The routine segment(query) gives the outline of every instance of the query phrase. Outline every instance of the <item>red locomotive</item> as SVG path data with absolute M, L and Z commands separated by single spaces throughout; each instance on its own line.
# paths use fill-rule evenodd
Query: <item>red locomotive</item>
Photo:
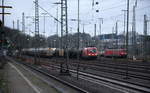
M 105 56 L 103 57 L 120 57 L 124 58 L 128 56 L 127 55 L 126 49 L 107 49 L 105 50 L 103 55 Z
M 98 51 L 96 47 L 86 47 L 88 48 L 83 48 L 81 53 L 81 57 L 84 58 L 97 58 L 98 54 Z

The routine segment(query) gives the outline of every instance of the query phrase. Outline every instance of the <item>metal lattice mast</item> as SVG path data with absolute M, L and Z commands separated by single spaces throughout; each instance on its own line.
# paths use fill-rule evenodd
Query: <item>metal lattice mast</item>
M 38 0 L 35 0 L 35 36 L 39 36 L 39 11 Z
M 69 71 L 68 63 L 69 59 L 68 50 L 68 24 L 67 11 L 67 0 L 61 0 L 61 48 L 66 48 L 65 49 L 66 53 L 66 62 L 65 66 L 66 64 L 66 68 L 65 72 L 68 73 Z M 63 40 L 63 36 L 64 32 L 66 36 L 65 37 L 65 47 L 64 47 Z M 61 72 L 63 72 L 62 67 L 61 65 Z
M 39 37 L 39 9 L 38 0 L 35 0 L 35 41 L 38 41 Z M 35 64 L 38 64 L 37 59 L 37 57 L 40 57 L 36 54 L 36 50 L 37 51 L 39 46 L 39 42 L 35 42 L 35 53 L 34 60 Z
M 67 24 L 68 26 L 67 21 L 67 0 L 61 0 L 61 36 L 62 38 L 65 32 L 67 37 L 68 30 L 68 28 Z M 62 39 L 61 42 L 61 48 L 64 48 L 63 41 Z

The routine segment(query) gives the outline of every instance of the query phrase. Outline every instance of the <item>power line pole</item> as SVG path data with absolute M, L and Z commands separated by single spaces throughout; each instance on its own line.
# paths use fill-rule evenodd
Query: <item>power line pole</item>
M 43 33 L 45 37 L 45 14 L 44 16 L 44 20 L 43 25 L 44 26 Z
M 96 34 L 97 28 L 96 30 L 97 27 L 96 26 L 98 25 L 94 24 L 94 44 L 96 47 Z
M 78 61 L 77 70 L 77 81 L 79 77 L 79 73 L 80 65 L 79 57 L 80 53 L 79 55 L 80 42 L 80 1 L 78 0 L 78 29 L 77 27 L 78 33 L 78 52 L 77 57 Z
M 126 36 L 126 45 L 127 57 L 128 55 L 128 40 L 129 36 L 128 38 L 129 26 L 129 0 L 127 0 L 127 26 L 126 31 L 127 29 Z
M 0 37 L 1 35 L 0 39 L 3 41 L 4 39 L 4 32 L 3 34 L 4 25 L 5 21 L 4 23 L 4 0 L 2 0 L 2 20 L 1 25 L 2 31 L 0 33 Z M 2 46 L 1 45 L 0 47 L 2 47 L 2 50 L 3 48 L 3 43 L 2 41 Z
M 58 22 L 59 24 L 58 17 L 58 5 L 60 4 L 61 6 L 61 2 L 57 2 L 53 4 L 57 4 L 57 8 L 56 11 L 57 9 L 56 13 L 56 17 L 57 21 L 56 19 L 57 22 L 56 33 L 58 36 L 59 38 L 59 28 L 58 30 L 59 27 Z M 62 49 L 62 43 L 63 39 L 62 41 L 63 32 L 61 30 L 61 38 L 58 40 L 59 44 L 59 48 Z M 62 24 L 61 21 L 60 23 Z M 62 12 L 61 13 L 62 15 Z
M 147 40 L 146 42 L 147 34 L 147 15 L 144 15 L 144 36 L 143 40 L 144 38 L 143 43 L 144 48 L 143 46 L 144 49 L 143 50 L 144 54 L 143 52 L 144 60 L 145 61 L 147 61 Z
M 133 56 L 137 55 L 136 54 L 136 15 L 135 10 L 137 6 L 137 0 L 136 0 L 135 5 L 133 7 L 133 16 L 132 29 L 132 36 L 133 34 L 132 38 L 132 42 L 133 52 Z
M 5 24 L 5 15 L 9 14 L 8 15 L 11 13 L 5 13 L 5 8 L 13 8 L 10 6 L 4 6 L 4 0 L 2 0 L 2 6 L 0 6 L 1 9 L 2 7 L 2 13 L 0 13 L 1 16 L 2 14 L 2 28 Z
M 38 0 L 35 0 L 35 41 L 39 41 L 39 7 Z M 35 42 L 35 59 L 34 57 L 35 64 L 38 64 L 37 59 L 38 55 L 36 54 L 37 50 L 38 52 L 39 42 Z
M 25 34 L 25 16 L 23 11 L 22 16 L 22 33 Z M 24 38 L 21 43 L 21 45 L 23 45 L 25 41 Z M 28 41 L 28 38 L 27 39 Z
M 126 31 L 127 29 L 126 36 L 126 46 L 127 58 L 128 59 L 129 52 L 128 51 L 128 40 L 129 36 L 128 38 L 129 26 L 129 2 L 131 1 L 127 0 L 127 26 Z M 126 62 L 126 75 L 125 79 L 126 79 L 130 78 L 128 76 L 128 62 Z
M 85 32 L 85 24 L 83 22 L 83 35 Z
M 18 18 L 17 23 L 17 30 L 21 30 L 19 29 L 20 27 L 20 22 Z
M 65 48 L 64 47 L 63 42 L 63 32 L 66 32 L 63 30 L 66 30 L 65 26 L 64 28 L 65 23 L 64 25 L 66 17 L 65 15 L 67 14 L 65 12 L 66 8 L 65 10 L 66 7 L 64 3 L 67 3 L 63 1 L 65 0 L 61 0 L 61 49 Z
M 94 24 L 94 36 L 96 39 L 96 26 L 98 25 Z
M 58 35 L 58 22 L 57 20 L 56 31 L 57 37 Z M 58 7 L 57 5 L 57 9 L 56 14 L 58 20 Z
M 23 11 L 22 16 L 22 32 L 25 33 L 25 15 Z
M 35 0 L 35 36 L 39 36 L 39 11 L 38 0 Z
M 114 27 L 112 27 L 112 45 L 111 43 L 113 50 L 114 48 Z
M 97 24 L 95 22 L 94 27 L 94 33 L 95 41 L 96 41 L 97 29 Z
M 116 47 L 118 50 L 118 22 L 117 20 L 115 28 L 116 32 Z
M 2 41 L 4 41 L 5 37 L 4 27 L 5 23 L 5 15 L 9 14 L 11 13 L 5 13 L 5 8 L 13 8 L 10 6 L 4 6 L 4 0 L 2 0 L 2 6 L 0 6 L 1 9 L 2 7 L 2 13 L 0 13 L 1 16 L 2 14 L 2 21 L 0 25 L 1 25 L 0 38 Z M 3 44 L 4 42 L 2 42 L 2 46 L 1 46 L 3 50 Z
M 13 19 L 13 29 L 15 29 L 15 23 Z
M 68 20 L 67 5 L 67 0 L 61 0 L 61 49 L 64 48 L 63 41 L 63 33 L 65 32 L 66 35 L 65 40 L 65 44 L 66 42 L 65 47 L 66 56 L 66 60 L 65 64 L 66 68 L 63 69 L 63 63 L 61 63 L 61 67 L 60 72 L 62 74 L 69 75 L 70 74 L 69 69 L 68 63 L 69 61 L 68 46 Z
M 103 18 L 99 18 L 99 37 L 101 34 L 102 30 Z M 102 46 L 100 38 L 102 37 L 98 38 L 98 47 L 99 45 L 98 50 L 101 51 L 101 44 Z
M 144 15 L 144 36 L 147 36 L 147 15 Z
M 126 32 L 126 16 L 127 10 L 122 10 L 124 13 L 124 33 L 123 31 L 124 35 L 124 49 L 126 46 L 125 47 L 126 42 L 126 34 L 125 36 Z
M 56 21 L 56 33 L 58 40 L 57 38 L 58 42 L 58 46 L 56 47 L 60 48 L 60 44 L 59 35 L 58 27 L 59 29 L 58 25 L 58 21 Z M 58 6 L 57 4 L 56 15 L 57 20 L 58 18 Z
M 128 54 L 128 43 L 129 35 L 128 37 L 129 31 L 129 0 L 127 0 L 127 26 L 126 30 L 127 28 L 126 37 L 126 46 L 127 56 Z
M 6 9 L 2 8 L 2 22 L 3 24 L 2 23 L 3 27 L 5 23 L 5 15 L 4 17 L 5 10 Z M 4 6 L 4 0 L 2 0 L 2 6 Z
M 46 17 L 47 13 L 42 13 L 43 17 L 43 22 L 44 20 L 43 25 L 43 29 L 44 27 L 43 31 L 44 37 L 46 32 L 45 29 Z
M 82 26 L 83 26 L 82 32 L 83 30 L 82 35 L 83 42 L 82 43 L 82 48 L 86 46 L 85 41 L 84 35 L 85 33 L 85 24 L 83 22 Z

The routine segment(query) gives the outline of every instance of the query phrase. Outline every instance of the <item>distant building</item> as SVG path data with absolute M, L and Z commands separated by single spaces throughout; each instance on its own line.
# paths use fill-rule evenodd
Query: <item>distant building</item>
M 129 32 L 129 36 L 128 41 L 129 39 L 128 44 L 129 54 L 132 55 L 141 55 L 143 56 L 145 52 L 147 55 L 150 55 L 150 48 L 148 48 L 150 45 L 150 36 L 145 37 L 142 35 L 136 34 L 136 38 L 135 42 L 136 40 L 135 44 L 137 45 L 134 45 L 133 40 L 133 36 L 131 32 Z M 111 49 L 122 48 L 126 48 L 126 37 L 124 35 L 108 34 L 104 34 L 99 36 L 98 37 L 99 41 L 100 39 L 100 44 L 101 50 L 106 49 Z M 145 42 L 147 43 L 144 43 Z M 144 45 L 145 44 L 147 45 Z
M 125 45 L 125 36 L 123 35 L 109 34 L 105 34 L 98 36 L 98 37 L 100 41 L 101 45 L 102 50 L 103 49 L 110 48 L 123 48 Z

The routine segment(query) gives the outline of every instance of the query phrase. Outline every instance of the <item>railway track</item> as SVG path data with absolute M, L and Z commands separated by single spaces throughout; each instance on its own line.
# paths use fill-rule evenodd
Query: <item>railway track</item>
M 81 60 L 79 63 L 78 60 L 70 60 L 70 63 L 68 64 L 74 65 L 78 64 L 78 63 L 84 67 L 97 70 L 99 69 L 100 70 L 105 69 L 109 69 L 113 71 L 116 70 L 121 73 L 125 73 L 123 72 L 127 70 L 130 71 L 132 73 L 133 73 L 133 75 L 138 76 L 134 74 L 134 72 L 135 74 L 135 72 L 140 74 L 144 77 L 145 76 L 141 74 L 145 73 L 143 74 L 148 74 L 149 76 L 150 70 L 149 66 L 145 66 L 141 68 L 142 67 L 136 66 L 127 65 L 125 64 L 126 65 L 119 64 L 105 63 L 98 62 L 94 63 L 96 62 Z M 62 60 L 49 60 L 51 61 L 58 62 L 62 62 L 65 60 L 60 59 Z
M 11 59 L 12 58 L 7 58 L 12 62 L 14 62 L 18 64 L 22 64 L 27 67 L 38 72 L 39 72 L 44 75 L 54 79 L 55 80 L 59 82 L 72 88 L 78 91 L 80 92 L 78 93 L 89 93 L 89 92 L 85 90 L 70 83 L 60 79 L 61 78 L 58 78 L 50 74 L 49 73 L 39 69 L 35 66 L 33 66 L 29 64 L 27 64 L 23 62 L 17 62 Z
M 80 63 L 80 68 L 84 68 L 83 69 L 85 68 L 89 70 L 81 70 L 83 71 L 93 73 L 95 73 L 95 75 L 100 75 L 99 72 L 109 73 L 110 76 L 114 76 L 111 74 L 118 75 L 119 75 L 122 80 L 121 76 L 126 77 L 126 74 L 129 78 L 134 79 L 138 79 L 143 80 L 147 82 L 148 81 L 150 81 L 150 76 L 149 72 L 145 72 L 143 71 L 139 72 L 139 70 L 133 70 L 128 68 L 128 72 L 127 74 L 126 69 L 124 66 L 123 69 L 121 67 L 115 66 L 117 67 L 113 66 L 113 67 L 109 65 L 108 66 L 103 64 L 104 65 L 98 66 L 100 65 L 96 66 L 91 64 Z M 70 64 L 71 68 L 72 68 L 76 69 L 77 65 L 78 62 L 71 62 Z M 54 60 L 59 64 L 58 60 L 56 60 L 58 61 Z M 140 85 L 143 86 L 144 86 L 144 82 L 143 84 Z M 54 63 L 53 61 L 52 63 Z
M 141 91 L 144 91 L 145 89 L 146 87 L 146 91 L 148 89 L 150 89 L 150 87 L 143 85 L 131 82 L 130 82 L 123 80 L 117 79 L 115 78 L 102 75 L 92 74 L 95 72 L 87 72 L 89 73 L 81 71 L 80 72 L 79 74 L 83 76 L 85 76 L 89 77 L 86 75 L 85 74 L 93 75 L 93 76 L 106 78 L 112 80 L 118 81 L 121 82 L 126 83 L 126 85 L 130 85 L 128 84 L 134 85 L 140 88 L 144 88 L 144 90 Z M 103 69 L 99 69 L 99 71 L 101 71 L 109 73 L 117 74 L 125 76 L 125 73 L 121 72 L 122 71 L 118 72 L 113 71 L 115 70 L 112 70 L 108 69 L 110 70 L 106 69 L 102 68 Z M 128 76 L 134 78 L 138 78 L 146 80 L 149 80 L 150 81 L 149 77 L 150 79 L 150 77 L 143 76 L 135 74 L 128 73 Z M 60 63 L 59 60 L 55 59 L 55 60 L 52 61 L 52 60 L 48 63 L 54 63 L 56 64 L 48 65 L 50 67 L 51 66 L 55 68 L 60 69 L 59 66 Z M 84 64 L 86 63 L 82 64 L 79 65 L 82 65 L 83 68 L 85 66 L 92 69 L 92 70 L 95 69 L 93 70 L 98 70 L 97 68 L 93 67 L 90 66 L 94 66 L 96 65 L 91 65 L 91 63 L 89 64 Z M 70 71 L 75 74 L 76 72 L 76 70 L 75 69 L 71 69 Z M 75 65 L 73 66 L 76 67 L 77 63 L 76 61 L 76 63 L 70 62 Z M 61 61 L 66 61 L 62 59 Z M 91 77 L 89 78 L 93 78 L 95 77 Z M 98 65 L 97 67 L 99 67 Z M 82 74 L 83 72 L 84 74 Z M 111 83 L 113 83 L 112 81 Z
M 124 59 L 125 60 L 121 59 L 123 60 L 118 59 L 112 60 L 109 59 L 105 60 L 106 58 L 102 60 L 96 59 L 98 60 L 86 60 L 80 59 L 80 64 L 86 64 L 100 66 L 105 66 L 103 65 L 107 66 L 106 65 L 110 67 L 111 67 L 115 66 L 115 68 L 117 64 L 118 68 L 121 67 L 122 70 L 123 68 L 124 67 L 128 65 L 128 68 L 134 70 L 134 69 L 137 70 L 145 70 L 142 72 L 146 72 L 144 71 L 149 70 L 150 72 L 150 63 L 148 62 L 143 63 L 145 62 L 133 62 L 129 60 L 128 61 Z M 53 57 L 49 59 L 50 58 L 45 58 L 41 57 L 42 60 L 46 60 L 45 59 L 57 62 L 61 61 L 59 60 L 63 61 L 66 59 L 63 58 Z M 75 59 L 70 59 L 71 62 L 75 62 L 75 63 L 79 60 Z
M 88 69 L 99 71 L 104 72 L 111 73 L 124 76 L 126 75 L 126 69 L 122 70 L 123 69 L 115 69 L 117 68 L 113 69 L 108 68 L 110 67 L 105 66 L 105 69 L 103 66 L 101 69 L 101 67 L 86 65 L 81 65 L 81 67 L 84 67 Z M 146 73 L 147 74 L 139 73 L 135 72 L 137 73 L 133 72 L 135 71 L 129 70 L 128 71 L 128 76 L 132 78 L 137 78 L 145 80 L 149 80 L 150 82 L 150 74 Z M 74 64 L 74 66 L 77 66 L 77 64 Z
M 84 69 L 84 68 L 98 71 L 103 72 L 115 74 L 123 76 L 125 76 L 128 69 L 128 73 L 127 73 L 129 77 L 134 78 L 142 79 L 145 80 L 149 80 L 150 82 L 150 76 L 149 72 L 150 74 L 150 69 L 142 69 L 137 67 L 135 68 L 128 66 L 128 67 L 127 69 L 126 65 L 111 64 L 103 63 L 105 64 L 101 63 L 103 64 L 99 63 L 94 63 L 96 62 L 92 63 L 91 61 L 89 62 L 87 61 L 86 63 L 83 59 L 81 62 L 80 60 L 80 67 Z M 48 59 L 45 60 L 45 58 L 43 59 L 42 57 L 43 62 L 46 61 L 48 62 L 47 63 L 51 62 L 57 64 L 61 64 L 59 63 L 65 62 L 65 59 L 61 58 L 63 59 L 59 59 L 49 60 L 50 59 L 46 60 Z M 73 60 L 71 59 L 69 64 L 71 65 L 69 66 L 73 66 L 76 67 L 79 62 L 76 62 L 79 60 Z
M 93 75 L 100 76 L 100 77 L 107 77 L 107 78 L 112 78 L 112 79 L 121 80 L 121 81 L 128 82 L 128 83 L 131 83 L 136 85 L 140 85 L 141 86 L 150 88 L 150 86 L 147 86 L 136 82 L 131 82 L 132 79 L 131 80 L 129 79 L 126 80 L 127 79 L 119 78 L 117 79 L 114 77 L 110 75 L 110 76 L 107 76 L 103 74 L 103 75 L 95 73 L 94 71 L 92 72 L 92 71 L 83 71 L 83 70 L 80 70 L 80 71 L 85 73 L 93 74 Z M 142 79 L 142 80 L 150 81 L 149 77 L 143 77 L 135 74 L 135 75 L 131 74 L 130 73 L 128 74 L 128 78 L 137 78 L 137 79 Z M 102 70 L 103 70 L 103 72 L 107 72 L 108 73 L 108 72 L 111 73 L 126 77 L 125 73 L 122 73 L 122 72 L 119 73 L 119 72 L 114 72 L 114 71 L 111 71 L 107 69 L 107 70 L 103 70 L 103 69 Z M 57 69 L 60 69 L 60 66 L 58 65 L 56 66 L 56 65 L 48 65 L 48 67 L 57 68 Z M 75 68 L 72 67 L 70 68 L 71 70 L 76 70 Z M 127 81 L 127 80 L 130 80 L 130 81 Z M 110 77 L 111 76 L 111 77 Z
M 129 59 L 128 61 L 126 60 L 123 61 L 115 59 L 113 60 L 85 60 L 81 59 L 80 63 L 84 63 L 94 65 L 99 65 L 103 64 L 107 65 L 111 65 L 124 66 L 129 65 L 127 66 L 133 68 L 137 68 L 140 69 L 138 68 L 143 69 L 150 69 L 150 63 L 146 62 L 145 63 L 143 62 L 131 62 Z
M 103 82 L 107 83 L 105 82 L 109 83 L 108 82 L 115 85 L 116 87 L 116 85 L 119 86 L 120 90 L 121 88 L 126 89 L 132 91 L 134 91 L 136 93 L 140 92 L 138 93 L 144 92 L 142 93 L 150 92 L 150 87 L 148 87 L 137 84 L 126 81 L 120 80 L 113 78 L 107 77 L 100 75 L 102 76 L 98 75 L 100 76 L 94 75 L 96 74 L 81 72 L 82 71 L 79 72 L 80 76 L 79 78 L 84 78 L 89 81 L 95 82 L 99 81 L 97 82 Z M 70 71 L 72 75 L 73 73 L 75 76 L 77 72 L 75 72 L 77 71 L 72 69 Z M 38 70 L 36 68 L 29 65 L 23 64 L 30 67 L 36 70 Z M 58 69 L 60 69 L 60 67 L 58 66 L 52 66 Z M 41 72 L 45 74 L 45 72 L 41 71 L 39 72 Z

